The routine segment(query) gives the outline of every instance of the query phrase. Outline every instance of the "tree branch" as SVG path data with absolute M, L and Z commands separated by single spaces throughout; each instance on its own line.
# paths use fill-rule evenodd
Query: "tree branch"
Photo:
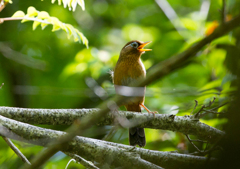
M 204 167 L 206 158 L 204 157 L 195 156 L 176 153 L 156 151 L 120 144 L 104 141 L 88 138 L 77 136 L 71 141 L 66 143 L 67 146 L 60 151 L 76 154 L 84 158 L 84 159 L 98 162 L 102 164 L 107 163 L 111 165 L 116 167 L 121 166 L 131 168 L 160 168 L 159 166 L 166 168 L 187 168 Z M 10 134 L 9 136 L 4 133 L 0 133 L 1 134 L 11 138 L 42 146 L 47 146 L 49 142 L 57 139 L 67 134 L 64 132 L 47 129 L 45 129 L 27 124 L 6 118 L 7 117 L 0 116 L 0 122 L 3 126 L 7 128 L 20 137 L 15 137 Z M 217 161 L 211 157 L 210 161 L 211 165 Z
M 222 0 L 222 5 L 221 16 L 221 20 L 223 24 L 225 23 L 226 19 L 226 13 L 227 15 L 226 8 L 226 0 Z
M 10 21 L 21 20 L 25 19 L 31 21 L 35 21 L 48 24 L 52 24 L 52 23 L 41 19 L 35 18 L 25 16 L 23 17 L 12 17 L 0 18 L 0 24 L 1 24 L 5 21 Z
M 129 128 L 131 124 L 132 125 L 141 127 L 145 128 L 160 129 L 181 132 L 185 134 L 198 136 L 200 139 L 207 140 L 210 142 L 214 142 L 224 135 L 224 132 L 200 122 L 201 121 L 192 120 L 191 116 L 178 116 L 166 114 L 155 114 L 155 118 L 152 114 L 146 113 L 136 113 L 132 112 L 118 111 L 117 116 L 113 116 L 111 112 L 107 113 L 105 117 L 101 117 L 96 124 L 101 125 L 114 125 L 117 123 L 123 127 Z M 27 123 L 36 124 L 62 125 L 71 125 L 74 121 L 78 119 L 82 122 L 85 117 L 90 116 L 95 116 L 99 113 L 99 109 L 30 109 L 22 108 L 4 107 L 0 107 L 0 115 L 16 120 Z
M 216 39 L 222 36 L 228 32 L 239 26 L 240 26 L 240 15 L 237 15 L 236 17 L 231 20 L 220 25 L 213 33 L 199 41 L 195 43 L 186 50 L 181 53 L 166 60 L 155 65 L 156 66 L 151 67 L 147 74 L 147 78 L 145 80 L 141 80 L 138 84 L 138 86 L 144 86 L 149 84 L 161 78 L 180 67 L 179 65 L 182 65 L 192 57 L 203 47 L 207 44 Z
M 21 152 L 11 141 L 10 139 L 3 136 L 2 137 L 9 146 L 17 155 L 21 160 L 29 165 L 31 165 L 31 164 L 28 160 Z

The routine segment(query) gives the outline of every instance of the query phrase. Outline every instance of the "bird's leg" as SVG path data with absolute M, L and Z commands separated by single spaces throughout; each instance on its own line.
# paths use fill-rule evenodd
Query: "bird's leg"
M 151 111 L 142 103 L 140 105 L 149 113 L 153 114 L 155 118 L 155 114 L 159 112 L 155 111 L 153 112 Z

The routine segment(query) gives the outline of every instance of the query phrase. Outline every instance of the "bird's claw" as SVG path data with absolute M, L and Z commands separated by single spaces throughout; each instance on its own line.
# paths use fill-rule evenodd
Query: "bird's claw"
M 159 114 L 158 113 L 157 111 L 151 112 L 151 111 L 147 113 L 149 113 L 154 115 L 154 119 L 155 118 L 155 114 Z

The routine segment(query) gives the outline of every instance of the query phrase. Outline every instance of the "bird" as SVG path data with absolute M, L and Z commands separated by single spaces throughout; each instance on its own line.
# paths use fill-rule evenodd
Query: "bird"
M 145 42 L 134 40 L 127 43 L 122 49 L 120 53 L 119 58 L 114 69 L 113 81 L 116 93 L 116 94 L 130 97 L 134 95 L 134 99 L 132 99 L 128 102 L 124 102 L 123 104 L 128 111 L 141 112 L 141 105 L 145 109 L 150 113 L 156 113 L 150 111 L 144 104 L 146 86 L 142 86 L 137 88 L 132 88 L 128 86 L 140 79 L 144 79 L 146 76 L 146 70 L 141 60 L 141 55 L 147 51 L 151 51 L 151 49 L 144 49 L 143 47 L 152 42 L 151 41 Z M 129 128 L 129 144 L 133 146 L 137 145 L 140 147 L 145 147 L 146 143 L 145 133 L 144 128 L 131 127 L 133 128 Z

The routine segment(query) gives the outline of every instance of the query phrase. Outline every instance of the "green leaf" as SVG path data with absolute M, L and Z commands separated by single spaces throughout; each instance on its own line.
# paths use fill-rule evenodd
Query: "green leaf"
M 17 11 L 12 15 L 12 19 L 14 17 L 24 17 L 25 15 L 23 11 Z
M 68 7 L 71 8 L 71 6 L 72 0 L 68 0 Z
M 35 21 L 33 23 L 33 30 L 35 30 L 38 26 L 39 24 L 40 26 L 41 22 Z
M 53 32 L 58 30 L 61 29 L 61 22 L 57 19 L 59 18 L 53 17 L 51 17 L 51 21 L 50 21 L 53 25 L 53 29 L 52 30 Z
M 72 34 L 72 28 L 71 30 L 72 25 L 68 24 L 65 25 L 68 31 L 68 38 L 70 38 Z
M 52 30 L 53 32 L 58 30 L 60 29 L 64 30 L 67 34 L 67 38 L 71 38 L 72 35 L 76 43 L 78 40 L 79 43 L 83 42 L 86 46 L 88 49 L 88 42 L 86 37 L 80 32 L 76 29 L 70 24 L 66 24 L 61 22 L 58 18 L 54 17 L 51 17 L 47 12 L 43 11 L 40 12 L 35 9 L 33 6 L 29 7 L 27 11 L 27 15 L 23 14 L 25 13 L 21 11 L 17 11 L 12 17 L 20 17 L 24 18 L 20 22 L 33 21 L 33 25 L 32 27 L 34 31 L 40 24 L 43 31 L 47 25 L 48 26 L 49 24 L 53 25 L 53 29 Z M 70 0 L 67 0 L 63 2 L 66 3 L 67 1 L 69 5 L 70 4 L 74 1 Z
M 45 29 L 46 25 L 47 26 L 49 25 L 46 23 L 41 23 L 41 26 L 42 30 Z
M 7 2 L 11 4 L 12 4 L 12 0 L 5 0 L 5 2 Z
M 77 6 L 77 0 L 72 0 L 71 7 L 72 5 L 72 10 L 75 11 Z
M 85 10 L 85 5 L 84 0 L 77 0 L 79 5 L 82 7 L 82 10 Z
M 58 0 L 58 5 L 59 5 L 63 4 L 64 8 L 69 7 L 69 10 L 73 9 L 71 10 L 75 11 L 77 5 L 81 6 L 82 10 L 85 10 L 85 5 L 84 0 Z M 51 3 L 55 3 L 56 1 L 57 0 L 52 0 Z
M 34 17 L 38 15 L 38 12 L 34 7 L 30 6 L 27 10 L 27 15 L 30 17 Z
M 83 42 L 83 44 L 85 44 L 88 49 L 88 41 L 86 37 L 80 32 L 76 29 L 75 29 L 78 35 Z M 80 42 L 80 41 L 79 40 L 79 42 Z
M 69 0 L 62 0 L 64 8 L 66 8 Z
M 48 13 L 44 11 L 40 11 L 42 12 L 39 12 L 37 17 L 40 19 L 48 19 L 50 17 Z
M 53 32 L 58 30 L 62 28 L 58 25 L 53 25 L 52 33 Z

